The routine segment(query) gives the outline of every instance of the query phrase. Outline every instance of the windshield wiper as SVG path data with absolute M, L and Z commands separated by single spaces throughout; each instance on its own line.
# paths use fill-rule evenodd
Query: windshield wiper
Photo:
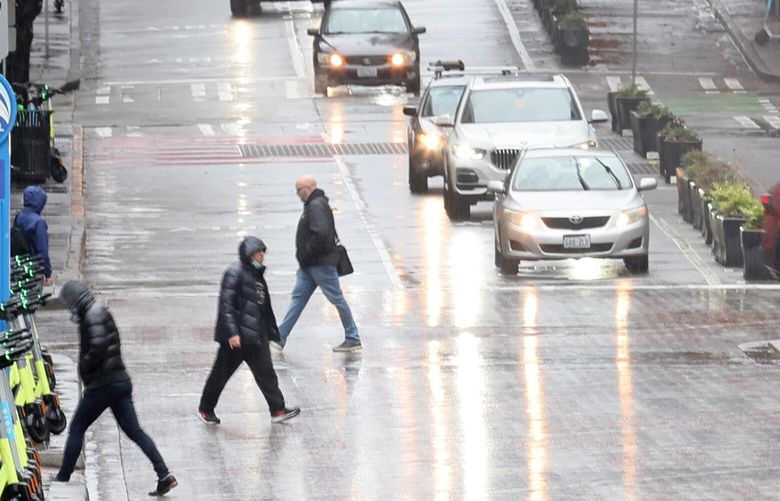
M 597 157 L 594 157 L 597 162 L 603 166 L 606 171 L 612 178 L 616 184 L 619 190 L 622 189 L 622 184 L 611 168 L 603 162 Z
M 591 189 L 589 186 L 585 181 L 581 174 L 579 160 L 575 159 L 576 170 L 578 179 L 583 188 L 587 191 Z

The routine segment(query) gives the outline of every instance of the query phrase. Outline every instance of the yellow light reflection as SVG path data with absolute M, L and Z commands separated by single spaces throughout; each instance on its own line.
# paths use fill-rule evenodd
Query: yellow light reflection
M 474 326 L 478 318 L 482 304 L 483 284 L 486 276 L 482 271 L 485 265 L 482 249 L 482 241 L 481 236 L 475 232 L 459 232 L 453 236 L 450 251 L 450 263 L 453 304 L 454 326 L 461 328 L 469 328 Z
M 528 417 L 527 452 L 529 499 L 535 501 L 545 501 L 548 496 L 547 467 L 548 448 L 547 439 L 547 428 L 544 412 L 544 399 L 542 378 L 540 366 L 539 343 L 537 335 L 537 321 L 539 305 L 536 289 L 527 289 L 525 293 L 523 313 L 523 341 L 522 362 L 525 387 L 526 408 Z
M 253 25 L 246 21 L 238 20 L 233 22 L 229 25 L 228 32 L 232 47 L 232 61 L 242 65 L 247 65 L 254 63 L 253 46 L 254 33 L 253 30 Z
M 467 500 L 481 500 L 485 499 L 488 465 L 486 425 L 482 411 L 484 407 L 483 397 L 484 393 L 484 378 L 480 361 L 480 349 L 478 339 L 468 332 L 462 332 L 457 339 L 457 354 L 455 362 L 457 369 L 456 381 L 458 394 L 458 403 L 462 437 L 463 479 L 463 498 Z
M 425 281 L 424 285 L 425 297 L 426 326 L 438 326 L 440 322 L 441 311 L 444 300 L 443 296 L 441 278 L 441 257 L 444 223 L 442 216 L 441 203 L 433 197 L 426 197 L 423 202 L 423 233 L 424 271 Z
M 628 288 L 621 288 L 616 291 L 615 321 L 616 325 L 616 367 L 618 379 L 619 400 L 621 415 L 621 438 L 623 449 L 622 467 L 623 471 L 624 499 L 629 500 L 636 499 L 636 478 L 638 446 L 635 427 L 633 389 L 628 323 L 628 314 L 630 310 L 631 292 Z
M 344 140 L 344 136 L 345 132 L 344 127 L 344 114 L 341 103 L 338 101 L 333 101 L 327 123 L 328 129 L 328 142 L 332 144 L 341 144 Z

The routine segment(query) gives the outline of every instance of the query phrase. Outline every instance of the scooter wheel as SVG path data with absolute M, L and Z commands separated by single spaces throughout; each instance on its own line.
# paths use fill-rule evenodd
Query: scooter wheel
M 46 413 L 46 421 L 49 431 L 57 436 L 67 428 L 67 419 L 65 414 L 59 407 L 49 406 Z
M 38 412 L 32 413 L 26 416 L 26 427 L 28 435 L 34 442 L 43 443 L 49 440 L 50 436 L 50 432 L 45 419 Z

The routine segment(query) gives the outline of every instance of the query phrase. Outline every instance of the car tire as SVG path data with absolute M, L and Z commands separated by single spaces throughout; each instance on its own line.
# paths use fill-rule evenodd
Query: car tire
M 445 210 L 448 216 L 451 221 L 461 221 L 468 220 L 470 216 L 470 203 L 462 197 L 455 193 L 445 175 L 444 190 L 444 200 Z
M 408 174 L 408 181 L 410 192 L 417 194 L 427 192 L 428 187 L 427 176 L 426 172 L 421 172 L 417 167 L 412 151 L 412 147 L 409 145 L 408 162 L 409 167 Z
M 314 83 L 314 90 L 315 94 L 322 95 L 328 98 L 328 80 L 327 75 L 320 74 L 315 72 Z
M 495 264 L 499 271 L 503 275 L 516 275 L 518 272 L 519 260 L 504 257 L 501 252 L 497 245 L 494 249 L 494 260 Z
M 230 0 L 230 4 L 231 14 L 235 17 L 243 17 L 247 15 L 249 10 L 249 6 L 247 0 Z
M 649 269 L 649 255 L 644 255 L 640 256 L 634 256 L 622 258 L 627 269 L 633 274 L 643 273 L 647 273 Z

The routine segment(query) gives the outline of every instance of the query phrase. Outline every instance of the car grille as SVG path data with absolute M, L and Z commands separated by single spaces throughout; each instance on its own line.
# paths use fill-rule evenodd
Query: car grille
M 388 56 L 350 56 L 346 58 L 346 63 L 352 65 L 377 66 L 387 64 Z
M 574 249 L 564 248 L 564 246 L 560 244 L 544 244 L 540 246 L 542 252 L 549 254 L 581 254 L 586 253 L 607 252 L 611 250 L 614 245 L 610 243 L 603 244 L 592 244 L 590 248 L 586 249 Z
M 575 230 L 599 228 L 605 226 L 609 220 L 609 216 L 602 217 L 588 217 L 582 218 L 581 222 L 577 223 L 573 223 L 569 218 L 557 217 L 552 217 L 542 218 L 543 222 L 548 228 L 555 229 Z
M 491 152 L 491 161 L 497 168 L 507 170 L 513 166 L 521 150 L 517 149 L 496 149 Z

